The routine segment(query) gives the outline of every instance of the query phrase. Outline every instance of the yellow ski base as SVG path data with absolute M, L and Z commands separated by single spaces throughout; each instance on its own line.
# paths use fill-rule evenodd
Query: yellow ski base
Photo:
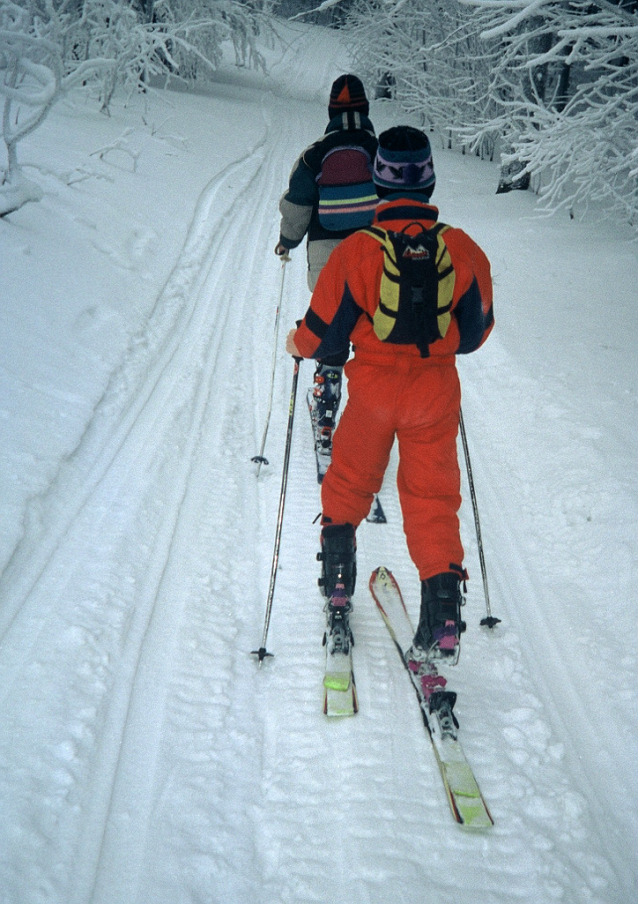
M 324 686 L 330 689 L 343 692 L 347 691 L 350 686 L 351 678 L 351 672 L 346 673 L 327 673 L 324 677 Z
M 453 814 L 457 822 L 464 828 L 469 830 L 480 831 L 493 827 L 493 821 L 468 762 L 445 762 L 440 759 L 437 752 L 437 758 L 446 791 Z
M 453 817 L 464 830 L 483 831 L 491 828 L 494 822 L 459 740 L 449 736 L 442 737 L 435 717 L 430 713 L 428 703 L 409 669 L 405 653 L 409 646 L 414 633 L 398 584 L 390 571 L 381 566 L 372 573 L 369 586 L 373 597 L 387 628 L 404 667 L 416 692 L 426 731 L 431 741 Z
M 340 690 L 329 687 L 324 687 L 324 698 L 323 711 L 326 716 L 333 717 L 342 717 L 355 715 L 358 711 L 358 701 L 355 683 L 353 674 L 351 672 L 348 682 L 348 687 L 344 690 Z

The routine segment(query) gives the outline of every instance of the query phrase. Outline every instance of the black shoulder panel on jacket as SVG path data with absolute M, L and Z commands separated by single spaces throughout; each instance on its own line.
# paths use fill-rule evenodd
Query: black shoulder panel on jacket
M 316 352 L 314 357 L 319 359 L 339 353 L 348 347 L 351 334 L 359 318 L 363 312 L 362 308 L 357 304 L 346 282 L 339 307 L 334 317 L 329 325 L 324 327 L 320 345 Z M 314 327 L 314 323 L 311 325 L 306 314 L 306 323 L 313 332 L 318 335 Z M 316 320 L 323 324 L 321 320 L 315 315 Z
M 484 315 L 481 295 L 476 278 L 474 278 L 469 288 L 462 296 L 454 312 L 458 324 L 460 336 L 460 342 L 456 354 L 467 354 L 476 350 L 479 346 L 486 331 L 493 321 L 493 312 L 491 308 L 487 315 Z

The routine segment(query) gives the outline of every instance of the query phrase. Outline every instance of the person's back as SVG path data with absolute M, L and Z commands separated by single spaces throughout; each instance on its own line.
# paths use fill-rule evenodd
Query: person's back
M 369 105 L 362 82 L 350 73 L 336 79 L 332 85 L 328 107 L 329 123 L 323 136 L 303 151 L 293 166 L 288 187 L 278 204 L 281 213 L 280 236 L 274 252 L 283 257 L 307 239 L 308 284 L 311 292 L 332 251 L 346 238 L 372 221 L 378 199 L 372 177 L 372 169 L 377 147 L 377 140 L 372 123 L 368 117 Z M 340 402 L 343 367 L 349 356 L 349 342 L 318 361 L 309 398 L 320 481 L 331 459 L 333 434 Z
M 297 247 L 307 237 L 308 277 L 309 289 L 314 290 L 317 279 L 331 252 L 343 239 L 372 220 L 377 200 L 372 178 L 372 168 L 377 146 L 373 125 L 368 117 L 369 105 L 362 83 L 355 75 L 342 75 L 333 83 L 328 107 L 329 123 L 323 136 L 303 151 L 293 166 L 289 180 L 289 184 L 280 201 L 279 207 L 281 215 L 280 234 L 275 253 L 282 255 Z M 330 162 L 341 149 L 360 149 L 367 159 L 367 173 L 362 175 L 359 161 L 355 159 L 350 184 L 365 184 L 365 217 L 360 217 L 349 223 L 347 217 L 337 218 L 331 223 L 320 214 L 321 185 L 324 162 Z M 343 176 L 345 185 L 349 179 L 346 171 Z
M 333 354 L 346 341 L 352 341 L 360 361 L 364 356 L 391 361 L 395 356 L 419 358 L 421 354 L 416 344 L 397 344 L 380 340 L 375 330 L 374 317 L 378 307 L 381 281 L 384 270 L 384 253 L 380 241 L 364 229 L 347 238 L 334 252 L 324 276 L 320 277 L 312 299 L 312 311 L 323 325 L 317 356 Z M 454 268 L 455 280 L 452 305 L 454 313 L 445 336 L 431 346 L 430 355 L 436 359 L 474 351 L 484 340 L 486 325 L 482 304 L 491 302 L 491 279 L 489 263 L 478 245 L 461 229 L 449 226 L 444 233 L 444 239 Z M 385 200 L 379 205 L 372 226 L 397 233 L 416 224 L 425 230 L 438 225 L 438 209 L 423 199 L 409 199 L 404 196 Z M 347 282 L 348 290 L 340 300 L 338 316 L 334 312 L 334 285 L 344 288 Z M 299 337 L 308 335 L 305 324 Z

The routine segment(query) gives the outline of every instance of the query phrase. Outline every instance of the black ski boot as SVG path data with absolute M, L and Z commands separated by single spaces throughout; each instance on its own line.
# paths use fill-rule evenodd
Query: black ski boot
M 321 576 L 318 581 L 324 595 L 329 600 L 333 595 L 338 584 L 342 584 L 346 596 L 350 599 L 354 592 L 356 580 L 356 553 L 355 530 L 352 524 L 328 524 L 323 526 L 321 534 L 321 552 L 317 553 L 317 558 L 322 564 Z
M 419 626 L 414 638 L 412 650 L 415 659 L 458 659 L 460 636 L 466 629 L 466 624 L 461 619 L 460 610 L 465 601 L 461 593 L 459 575 L 452 572 L 444 572 L 422 582 Z
M 352 610 L 352 604 L 345 591 L 343 583 L 338 582 L 334 591 L 325 605 L 327 620 L 326 632 L 324 636 L 323 643 L 328 646 L 328 651 L 332 656 L 336 653 L 349 654 L 350 645 L 354 645 L 354 640 L 349 624 L 349 617 Z
M 318 452 L 330 456 L 332 449 L 332 436 L 335 428 L 337 414 L 341 398 L 341 389 L 343 366 L 335 366 L 319 363 L 315 371 L 311 414 L 315 430 L 315 439 Z

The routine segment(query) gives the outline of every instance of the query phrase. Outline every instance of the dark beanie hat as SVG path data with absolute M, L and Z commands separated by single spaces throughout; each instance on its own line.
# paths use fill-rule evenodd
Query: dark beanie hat
M 331 90 L 328 110 L 331 119 L 342 112 L 355 111 L 368 115 L 369 111 L 369 105 L 362 82 L 359 78 L 351 74 L 341 76 L 334 81 Z
M 404 191 L 416 192 L 430 196 L 434 190 L 435 180 L 430 142 L 426 134 L 415 128 L 408 126 L 396 126 L 380 134 L 373 175 L 378 196 L 383 197 L 391 192 Z

